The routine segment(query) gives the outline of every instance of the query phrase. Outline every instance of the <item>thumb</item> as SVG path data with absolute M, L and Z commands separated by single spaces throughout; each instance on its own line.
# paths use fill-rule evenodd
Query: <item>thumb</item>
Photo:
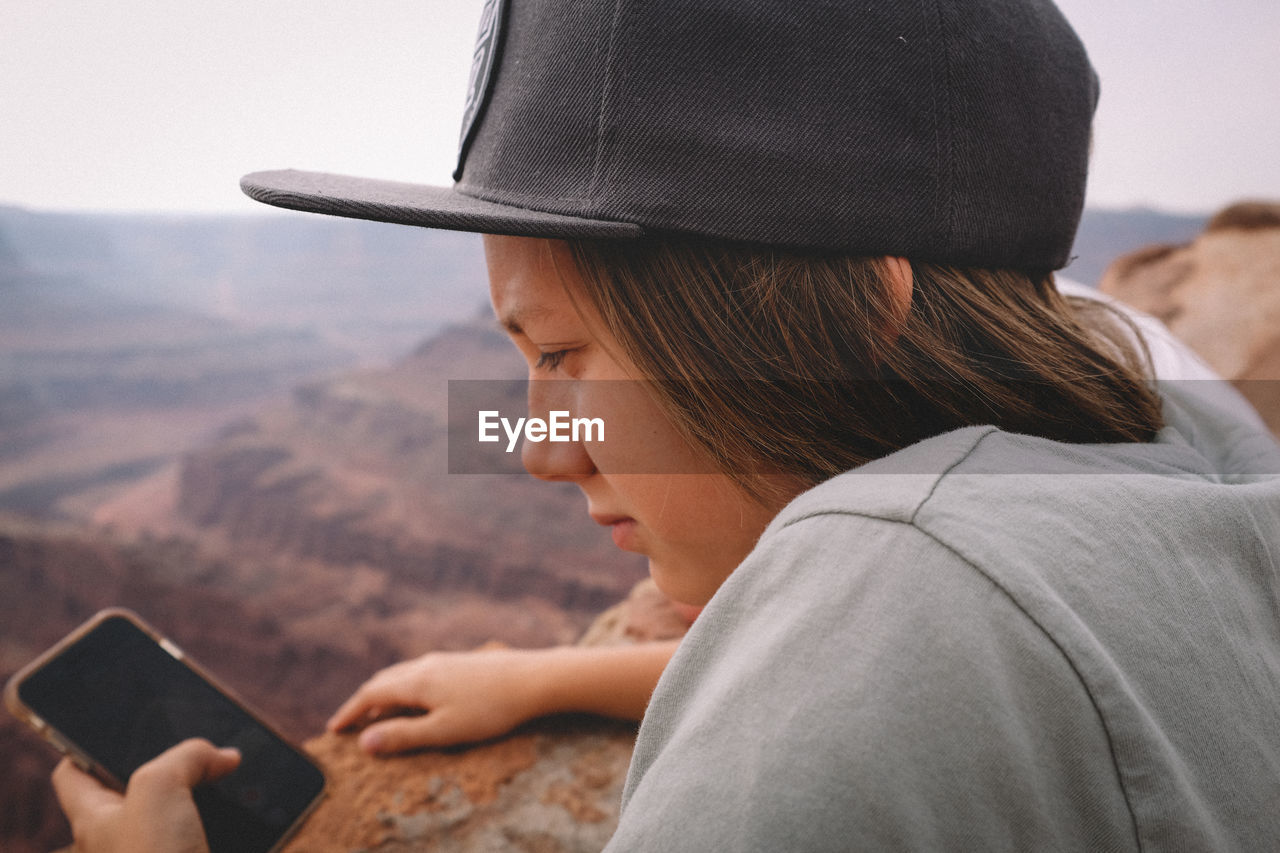
M 238 768 L 242 761 L 242 755 L 238 749 L 234 747 L 215 748 L 213 754 L 205 765 L 203 782 L 214 782 L 228 775 Z
M 383 755 L 429 747 L 447 746 L 464 740 L 449 733 L 448 711 L 436 711 L 423 715 L 388 719 L 370 725 L 360 734 L 359 747 L 372 754 Z
M 205 739 L 191 739 L 181 743 L 169 751 L 174 755 L 175 770 L 182 775 L 182 780 L 189 788 L 207 782 L 214 782 L 235 770 L 241 762 L 241 755 L 238 749 L 232 747 L 218 748 Z
M 189 739 L 169 749 L 134 772 L 129 783 L 129 788 L 183 788 L 190 789 L 202 783 L 215 781 L 229 774 L 240 764 L 241 758 L 239 751 L 233 748 L 218 749 L 205 739 Z

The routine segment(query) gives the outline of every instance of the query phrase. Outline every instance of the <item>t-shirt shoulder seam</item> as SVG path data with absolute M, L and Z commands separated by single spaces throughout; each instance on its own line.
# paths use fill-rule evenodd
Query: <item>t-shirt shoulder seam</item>
M 980 433 L 976 435 L 968 447 L 936 475 L 925 494 L 916 500 L 904 517 L 899 517 L 889 511 L 877 511 L 855 510 L 833 505 L 824 506 L 819 504 L 810 509 L 803 510 L 789 515 L 785 509 L 777 529 L 784 529 L 802 520 L 816 516 L 836 514 L 862 517 L 902 523 L 914 524 L 919 514 L 935 493 L 939 486 L 954 469 L 968 460 L 981 444 L 991 436 L 1001 432 L 997 426 L 989 426 Z
M 982 433 L 970 444 L 969 448 L 949 465 L 935 478 L 928 491 L 918 502 L 909 517 L 909 522 L 914 526 L 921 511 L 934 495 L 940 485 L 955 469 L 966 461 L 976 452 L 977 448 L 991 437 L 1000 432 L 994 425 Z

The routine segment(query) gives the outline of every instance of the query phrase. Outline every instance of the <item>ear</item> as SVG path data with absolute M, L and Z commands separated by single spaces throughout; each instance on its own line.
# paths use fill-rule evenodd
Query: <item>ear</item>
M 910 308 L 913 290 L 913 276 L 910 263 L 906 258 L 898 256 L 886 256 L 884 260 L 888 274 L 890 286 L 890 293 L 893 298 L 897 308 L 895 312 L 900 319 L 904 319 Z
M 906 258 L 895 256 L 885 256 L 883 259 L 889 295 L 892 302 L 893 325 L 888 329 L 890 343 L 897 339 L 910 311 L 913 295 L 913 275 L 910 263 Z

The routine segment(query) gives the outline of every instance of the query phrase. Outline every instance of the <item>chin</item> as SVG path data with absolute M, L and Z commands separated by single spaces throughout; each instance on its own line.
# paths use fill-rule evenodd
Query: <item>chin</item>
M 684 608 L 701 609 L 715 592 L 699 589 L 697 584 L 692 584 L 687 576 L 678 571 L 674 571 L 649 559 L 649 573 L 660 591 L 676 604 Z

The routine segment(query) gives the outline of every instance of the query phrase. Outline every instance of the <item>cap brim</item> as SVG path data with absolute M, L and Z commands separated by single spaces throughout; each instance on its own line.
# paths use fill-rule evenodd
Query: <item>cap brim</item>
M 545 212 L 492 202 L 467 196 L 450 187 L 441 187 L 297 170 L 278 170 L 251 173 L 240 180 L 241 189 L 253 199 L 277 207 L 336 216 L 461 231 L 541 237 L 612 239 L 633 239 L 645 235 L 644 229 L 632 223 L 592 219 Z

